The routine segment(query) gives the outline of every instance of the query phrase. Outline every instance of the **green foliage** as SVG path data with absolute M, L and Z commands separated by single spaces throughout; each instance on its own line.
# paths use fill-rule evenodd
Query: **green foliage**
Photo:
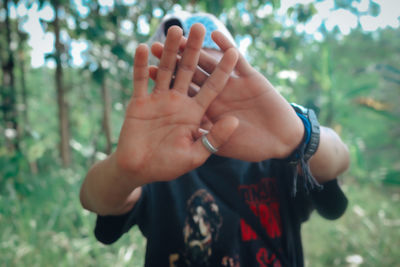
M 7 183 L 4 191 L 0 195 L 0 226 L 2 230 L 0 234 L 0 266 L 143 266 L 144 240 L 138 229 L 134 228 L 116 244 L 111 246 L 105 246 L 96 241 L 92 231 L 96 216 L 82 209 L 79 202 L 79 192 L 80 182 L 86 170 L 78 166 L 73 169 L 60 170 L 58 164 L 53 170 L 44 174 L 32 175 L 28 173 L 21 173 L 21 184 L 30 186 L 24 191 L 19 190 L 14 186 Z
M 132 93 L 131 75 L 134 50 L 139 42 L 145 42 L 157 26 L 160 18 L 154 17 L 153 10 L 157 8 L 164 14 L 175 5 L 191 11 L 208 11 L 224 19 L 239 43 L 244 37 L 252 40 L 245 57 L 268 78 L 288 101 L 306 105 L 315 109 L 322 124 L 333 127 L 348 145 L 351 157 L 351 168 L 343 177 L 345 190 L 350 200 L 350 206 L 346 215 L 338 221 L 327 222 L 314 215 L 309 223 L 305 224 L 304 241 L 308 266 L 351 266 L 348 256 L 359 255 L 364 261 L 363 266 L 395 266 L 400 258 L 392 241 L 400 239 L 398 232 L 400 169 L 400 107 L 398 103 L 400 96 L 400 29 L 386 29 L 367 34 L 358 28 L 346 36 L 341 36 L 337 31 L 329 32 L 322 26 L 323 40 L 317 41 L 289 26 L 283 25 L 275 14 L 281 1 L 179 1 L 136 1 L 135 5 L 127 6 L 116 0 L 114 8 L 103 9 L 97 1 L 82 1 L 89 11 L 86 15 L 79 13 L 75 6 L 65 1 L 58 1 L 64 6 L 64 14 L 61 18 L 61 27 L 69 36 L 64 44 L 64 76 L 71 129 L 70 144 L 73 150 L 73 166 L 69 169 L 60 168 L 57 104 L 54 86 L 54 69 L 45 67 L 34 69 L 25 66 L 25 70 L 15 67 L 20 129 L 20 151 L 9 151 L 6 147 L 4 134 L 0 139 L 0 244 L 0 266 L 133 266 L 142 266 L 144 257 L 144 240 L 136 227 L 113 246 L 103 246 L 96 241 L 92 233 L 95 217 L 82 209 L 79 203 L 79 187 L 89 166 L 104 155 L 106 141 L 102 126 L 103 103 L 100 85 L 105 77 L 111 92 L 112 143 L 115 147 L 124 115 L 124 108 Z M 71 67 L 70 43 L 72 39 L 86 41 L 89 47 L 84 53 L 85 67 Z M 312 18 L 316 11 L 313 4 L 299 5 L 288 10 L 287 16 L 299 25 Z M 17 57 L 17 63 L 29 62 L 26 36 L 21 36 L 19 47 L 26 56 Z M 335 8 L 344 8 L 357 13 L 350 1 L 335 1 Z M 25 77 L 27 90 L 27 106 L 22 108 L 22 73 Z M 140 32 L 139 16 L 149 24 L 149 33 Z M 6 47 L 4 27 L 0 27 L 0 47 Z M 378 5 L 371 2 L 369 13 L 376 15 L 379 11 Z M 122 23 L 133 23 L 130 32 L 122 29 Z M 52 30 L 51 22 L 41 21 L 48 32 Z M 22 18 L 12 19 L 14 31 Z M 258 12 L 267 6 L 272 8 L 272 13 Z M 0 49 L 1 60 L 7 57 L 4 49 Z M 27 119 L 23 118 L 22 109 L 27 108 Z M 55 55 L 51 52 L 47 57 L 51 59 Z M 1 122 L 0 131 L 5 132 Z M 0 26 L 5 24 L 0 17 Z M 41 6 L 47 1 L 39 1 Z
M 368 267 L 379 266 L 396 266 L 398 262 L 399 258 L 395 241 L 400 239 L 399 225 L 399 209 L 400 199 L 399 191 L 386 187 L 378 186 L 374 188 L 360 185 L 350 179 L 346 179 L 346 183 L 343 187 L 349 199 L 350 203 L 346 213 L 343 217 L 336 221 L 326 221 L 316 214 L 304 225 L 303 234 L 303 241 L 306 258 L 306 266 L 320 267 L 331 266 L 364 266 Z M 362 260 L 358 264 L 356 260 Z

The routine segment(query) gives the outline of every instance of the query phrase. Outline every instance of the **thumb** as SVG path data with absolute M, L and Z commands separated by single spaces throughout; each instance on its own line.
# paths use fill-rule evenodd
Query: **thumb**
M 215 122 L 213 126 L 210 130 L 206 137 L 212 146 L 217 149 L 226 143 L 237 128 L 239 124 L 239 120 L 235 117 L 231 116 L 225 116 L 220 119 L 216 122 Z M 194 153 L 192 154 L 194 158 L 194 164 L 198 166 L 204 163 L 207 159 L 212 153 L 208 150 L 202 142 L 202 138 L 198 138 L 194 144 Z

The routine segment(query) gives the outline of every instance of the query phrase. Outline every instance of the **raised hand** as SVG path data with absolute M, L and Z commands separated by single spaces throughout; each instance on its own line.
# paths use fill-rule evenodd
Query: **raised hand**
M 209 108 L 207 114 L 212 122 L 223 116 L 231 115 L 236 117 L 240 120 L 239 127 L 230 139 L 229 143 L 220 148 L 220 154 L 255 161 L 271 158 L 282 158 L 288 156 L 299 144 L 303 138 L 304 126 L 287 101 L 277 92 L 266 78 L 252 67 L 241 54 L 240 56 L 235 71 L 227 83 L 224 90 L 215 100 Z M 212 36 L 214 40 L 220 47 L 223 52 L 234 47 L 225 36 L 219 32 L 214 32 Z M 200 60 L 200 66 L 208 73 L 212 72 L 216 65 L 217 61 L 211 56 L 204 54 Z M 196 82 L 199 86 L 203 83 L 207 75 L 195 75 Z
M 172 88 L 170 88 L 171 81 L 175 72 L 177 56 L 182 35 L 182 30 L 178 27 L 171 27 L 168 31 L 163 54 L 160 61 L 153 91 L 148 93 L 149 70 L 148 65 L 148 47 L 141 44 L 136 51 L 134 66 L 134 92 L 127 109 L 117 148 L 115 153 L 118 166 L 126 172 L 129 176 L 134 177 L 138 185 L 156 181 L 164 181 L 173 179 L 201 165 L 211 154 L 200 141 L 198 130 L 203 118 L 211 102 L 215 99 L 225 86 L 238 58 L 238 52 L 234 49 L 227 49 L 221 61 L 215 65 L 209 76 L 202 82 L 201 91 L 194 97 L 189 97 L 187 92 L 197 65 L 205 30 L 201 24 L 195 24 L 192 28 L 183 54 L 177 68 L 176 74 Z M 238 126 L 238 120 L 232 116 L 221 116 L 213 121 L 213 125 L 207 137 L 213 146 L 218 148 L 226 142 Z
M 304 132 L 304 126 L 287 101 L 277 92 L 266 78 L 256 70 L 240 54 L 234 74 L 229 79 L 224 89 L 212 103 L 206 112 L 211 125 L 224 116 L 233 116 L 239 119 L 239 126 L 227 143 L 220 148 L 218 154 L 225 156 L 251 161 L 259 161 L 270 158 L 283 158 L 289 155 L 301 142 Z M 219 62 L 213 54 L 220 52 L 213 50 L 201 53 L 199 64 L 203 71 L 197 70 L 193 77 L 193 83 L 202 86 Z M 220 47 L 223 52 L 235 48 L 221 32 L 214 32 L 212 36 L 214 40 Z M 160 57 L 164 53 L 162 44 L 155 44 L 152 48 L 153 55 Z M 152 70 L 153 75 L 159 71 Z

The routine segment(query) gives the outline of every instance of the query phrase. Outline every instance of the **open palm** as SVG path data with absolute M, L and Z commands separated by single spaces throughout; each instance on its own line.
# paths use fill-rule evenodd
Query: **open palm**
M 236 63 L 238 56 L 237 52 L 233 49 L 226 51 L 223 58 L 206 81 L 202 84 L 202 92 L 192 98 L 188 96 L 187 91 L 197 64 L 205 31 L 203 26 L 197 24 L 192 27 L 184 54 L 179 64 L 175 79 L 173 88 L 170 88 L 171 81 L 175 68 L 177 55 L 182 34 L 182 30 L 176 26 L 169 29 L 165 45 L 165 52 L 161 59 L 153 92 L 149 94 L 147 90 L 149 77 L 148 64 L 148 47 L 141 44 L 136 51 L 134 67 L 134 93 L 127 109 L 116 152 L 116 156 L 119 166 L 129 173 L 140 183 L 171 180 L 199 166 L 210 156 L 210 152 L 205 148 L 199 139 L 198 130 L 205 112 L 210 104 L 224 87 Z M 209 141 L 217 148 L 226 142 L 237 126 L 237 119 L 228 116 L 216 120 L 208 136 Z

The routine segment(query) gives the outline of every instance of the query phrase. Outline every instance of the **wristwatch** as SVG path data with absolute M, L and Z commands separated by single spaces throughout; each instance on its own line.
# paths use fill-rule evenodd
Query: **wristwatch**
M 308 109 L 295 103 L 291 103 L 291 105 L 294 109 L 297 114 L 301 119 L 305 127 L 305 135 L 303 141 L 305 143 L 305 147 L 303 152 L 304 158 L 306 162 L 314 155 L 318 148 L 320 139 L 320 125 L 318 121 L 315 113 L 312 109 Z

